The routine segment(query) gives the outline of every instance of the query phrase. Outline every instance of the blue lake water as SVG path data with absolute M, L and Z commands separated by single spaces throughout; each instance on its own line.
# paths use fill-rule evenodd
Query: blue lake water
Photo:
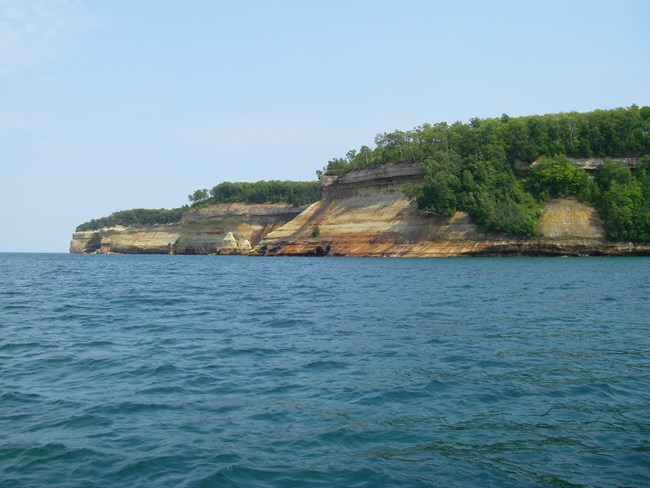
M 600 487 L 650 485 L 650 258 L 343 259 L 33 254 L 0 254 L 0 487 L 242 486 L 391 486 Z

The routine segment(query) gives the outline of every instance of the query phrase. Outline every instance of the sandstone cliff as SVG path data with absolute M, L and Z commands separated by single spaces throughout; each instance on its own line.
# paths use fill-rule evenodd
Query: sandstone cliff
M 219 204 L 191 210 L 184 215 L 181 221 L 179 238 L 175 246 L 175 252 L 181 254 L 201 254 L 218 253 L 222 247 L 227 247 L 231 254 L 233 250 L 231 241 L 224 246 L 223 239 L 231 232 L 239 248 L 246 247 L 243 241 L 248 241 L 248 246 L 256 246 L 263 237 L 271 231 L 290 221 L 302 212 L 306 207 L 296 207 L 286 204 L 249 204 L 233 203 L 231 204 Z
M 400 165 L 382 167 L 349 173 L 340 178 L 324 175 L 322 179 L 324 189 L 322 199 L 310 206 L 293 220 L 266 235 L 256 248 L 257 254 L 270 255 L 394 256 L 414 256 L 513 255 L 597 255 L 650 254 L 650 244 L 608 243 L 601 223 L 594 209 L 577 201 L 566 199 L 555 200 L 546 205 L 540 226 L 540 237 L 533 239 L 518 239 L 502 235 L 480 232 L 465 212 L 458 212 L 450 219 L 432 215 L 422 215 L 414 204 L 405 197 L 403 190 L 405 183 L 418 183 L 422 181 L 423 170 L 421 165 Z
M 191 210 L 176 224 L 135 227 L 117 227 L 74 233 L 70 248 L 72 253 L 150 253 L 369 256 L 391 256 L 424 257 L 487 255 L 627 255 L 650 254 L 650 244 L 636 244 L 608 242 L 601 221 L 593 208 L 572 199 L 554 200 L 545 205 L 537 239 L 519 239 L 498 234 L 480 232 L 466 213 L 458 212 L 449 219 L 433 215 L 422 215 L 414 204 L 406 198 L 403 189 L 406 183 L 421 183 L 423 175 L 422 165 L 386 166 L 349 173 L 342 177 L 322 175 L 323 195 L 321 200 L 307 207 L 298 208 L 283 204 L 219 204 Z
M 74 232 L 69 251 L 75 253 L 110 253 L 143 254 L 151 253 L 198 254 L 220 253 L 223 247 L 224 254 L 246 253 L 269 232 L 286 223 L 303 211 L 306 207 L 294 207 L 284 204 L 232 204 L 213 205 L 188 211 L 179 223 L 160 225 L 106 228 L 95 231 Z M 223 243 L 230 232 L 232 238 Z
M 168 224 L 164 225 L 158 225 L 131 227 L 119 226 L 92 231 L 78 231 L 73 234 L 70 249 L 70 253 L 113 253 L 136 254 L 164 254 L 172 252 L 174 244 L 180 235 L 180 224 Z

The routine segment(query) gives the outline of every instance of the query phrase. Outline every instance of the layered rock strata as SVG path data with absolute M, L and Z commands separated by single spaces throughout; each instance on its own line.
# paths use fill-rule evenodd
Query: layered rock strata
M 218 254 L 222 252 L 230 254 L 247 253 L 269 232 L 286 223 L 303 211 L 306 207 L 294 207 L 283 204 L 219 204 L 191 210 L 184 214 L 181 222 L 174 224 L 124 227 L 120 226 L 91 231 L 74 232 L 69 251 L 75 253 L 173 254 Z
M 338 178 L 326 175 L 322 177 L 323 197 L 290 222 L 267 234 L 257 247 L 256 252 L 263 255 L 397 256 L 420 257 L 495 255 L 599 255 L 650 254 L 650 244 L 611 243 L 606 240 L 602 224 L 593 208 L 571 199 L 555 200 L 546 205 L 540 226 L 540 237 L 532 239 L 520 239 L 493 233 L 480 232 L 466 213 L 458 212 L 449 219 L 434 215 L 423 215 L 404 193 L 404 185 L 422 183 L 423 169 L 421 165 L 400 165 L 357 171 Z
M 181 224 L 170 224 L 166 225 L 157 225 L 130 227 L 118 226 L 92 231 L 78 231 L 73 234 L 70 246 L 70 253 L 100 253 L 107 254 L 112 253 L 135 254 L 164 254 L 173 252 L 174 244 L 180 236 Z
M 224 246 L 223 239 L 231 232 L 239 252 L 248 252 L 246 240 L 249 246 L 254 246 L 259 243 L 264 236 L 273 230 L 288 222 L 305 210 L 306 206 L 294 207 L 287 204 L 246 204 L 234 203 L 213 205 L 188 211 L 182 218 L 180 235 L 174 247 L 174 252 L 181 254 L 209 254 L 220 253 L 222 246 L 228 253 L 233 254 L 232 240 Z
M 520 239 L 498 234 L 481 232 L 466 213 L 458 212 L 449 219 L 434 215 L 423 215 L 404 193 L 404 185 L 421 183 L 424 178 L 422 165 L 395 165 L 357 171 L 341 177 L 322 175 L 323 194 L 322 199 L 308 207 L 297 208 L 281 204 L 221 204 L 191 210 L 176 224 L 135 227 L 118 227 L 74 233 L 70 250 L 77 253 L 154 253 L 364 256 L 394 256 L 417 257 L 513 255 L 650 255 L 650 243 L 638 244 L 611 242 L 607 240 L 602 223 L 593 208 L 572 199 L 553 200 L 545 206 L 539 228 L 539 237 L 532 239 Z

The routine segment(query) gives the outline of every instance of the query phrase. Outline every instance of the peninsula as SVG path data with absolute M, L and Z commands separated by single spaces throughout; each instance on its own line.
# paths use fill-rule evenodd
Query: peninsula
M 344 158 L 334 158 L 318 173 L 320 182 L 290 182 L 222 183 L 210 189 L 199 189 L 189 196 L 191 205 L 171 210 L 129 210 L 80 225 L 72 236 L 71 253 L 129 253 L 378 256 L 597 255 L 650 255 L 650 107 L 632 107 L 620 109 L 511 118 L 473 119 L 468 123 L 423 125 L 412 130 L 380 134 L 375 139 L 375 147 L 349 151 Z

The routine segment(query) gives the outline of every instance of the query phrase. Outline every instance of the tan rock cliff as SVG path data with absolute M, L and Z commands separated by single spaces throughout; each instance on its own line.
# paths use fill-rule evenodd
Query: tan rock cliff
M 113 253 L 136 254 L 164 254 L 172 251 L 173 245 L 180 235 L 180 224 L 169 224 L 167 225 L 156 225 L 133 227 L 126 227 L 120 226 L 102 229 L 95 231 L 82 231 L 73 233 L 70 249 L 71 253 Z
M 260 242 L 263 236 L 291 220 L 302 212 L 306 207 L 293 207 L 287 204 L 248 204 L 235 203 L 231 204 L 219 204 L 191 210 L 184 215 L 180 224 L 180 234 L 175 247 L 175 252 L 181 254 L 205 254 L 218 253 L 223 244 L 223 240 L 230 231 L 236 242 L 241 243 L 246 240 L 253 246 Z
M 549 202 L 544 209 L 537 239 L 520 239 L 497 234 L 480 232 L 466 213 L 458 212 L 449 219 L 433 215 L 422 215 L 414 204 L 406 198 L 403 189 L 405 184 L 422 182 L 423 172 L 422 165 L 395 165 L 352 172 L 342 177 L 322 176 L 323 198 L 309 207 L 296 208 L 281 204 L 222 204 L 191 210 L 176 224 L 136 227 L 120 227 L 73 233 L 70 252 L 218 254 L 369 256 L 401 256 L 424 257 L 490 255 L 625 255 L 650 254 L 650 243 L 642 244 L 616 243 L 607 241 L 601 221 L 593 208 L 571 199 L 560 199 Z
M 202 254 L 219 253 L 225 237 L 231 232 L 234 238 L 240 245 L 228 249 L 228 253 L 246 253 L 269 232 L 286 223 L 303 211 L 306 207 L 294 207 L 284 204 L 219 204 L 191 210 L 184 215 L 180 223 L 161 225 L 104 228 L 96 231 L 74 232 L 69 251 L 75 253 L 110 253 L 143 254 L 149 253 Z
M 650 253 L 650 245 L 636 245 L 607 242 L 602 225 L 594 209 L 574 200 L 563 199 L 550 202 L 545 208 L 540 228 L 540 237 L 533 239 L 519 239 L 497 234 L 480 232 L 466 213 L 458 212 L 450 219 L 432 215 L 422 215 L 413 203 L 406 198 L 402 189 L 406 183 L 420 183 L 424 172 L 419 164 L 382 167 L 350 173 L 340 178 L 325 175 L 322 179 L 324 188 L 323 197 L 290 222 L 268 234 L 255 249 L 258 254 L 269 255 L 396 256 L 430 257 L 476 255 L 557 255 L 638 254 Z

